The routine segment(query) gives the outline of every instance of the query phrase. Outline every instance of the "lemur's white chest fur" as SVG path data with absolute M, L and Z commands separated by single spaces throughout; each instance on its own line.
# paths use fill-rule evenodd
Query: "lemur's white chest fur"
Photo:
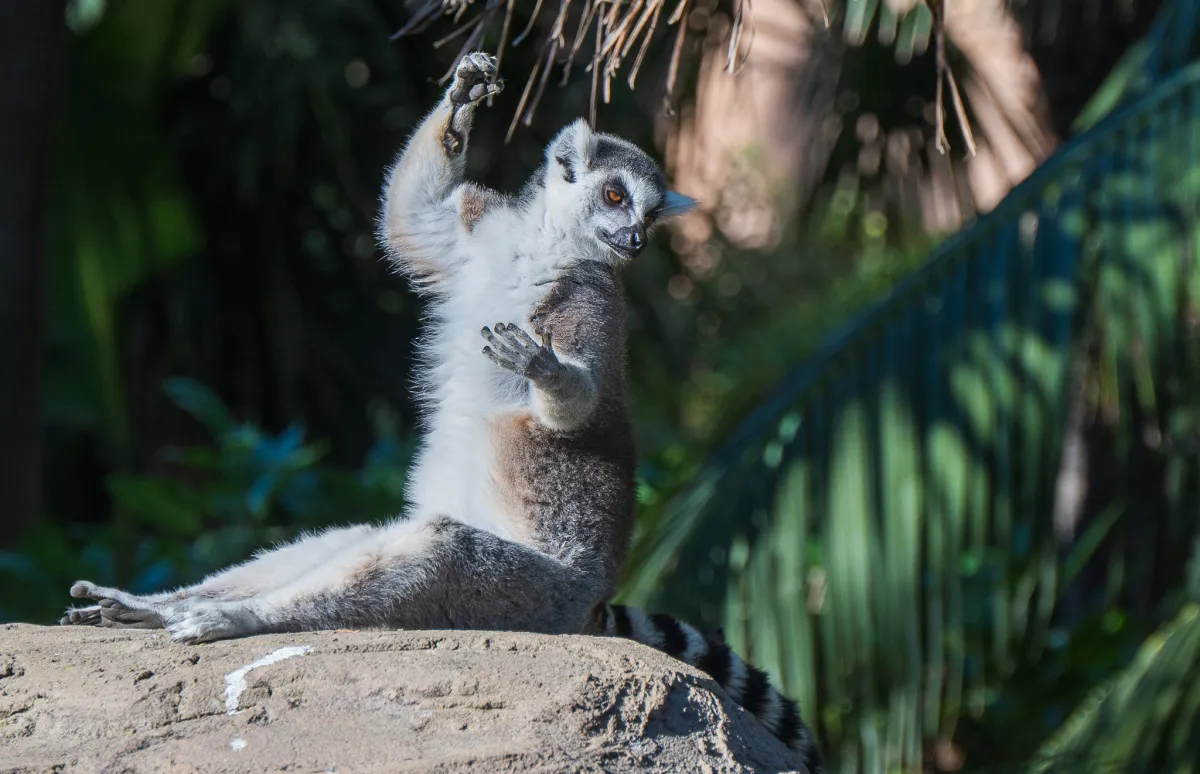
M 428 425 L 409 476 L 407 495 L 414 518 L 430 518 L 443 514 L 509 539 L 522 539 L 504 513 L 493 474 L 495 455 L 490 424 L 499 415 L 530 408 L 531 398 L 527 380 L 500 368 L 481 355 L 480 328 L 503 322 L 528 326 L 534 311 L 569 265 L 562 259 L 562 242 L 553 229 L 527 229 L 519 211 L 501 210 L 482 220 L 464 246 L 475 254 L 469 256 L 470 268 L 448 278 L 445 294 L 429 302 L 427 327 L 422 340 L 424 369 L 417 388 L 426 407 Z M 513 235 L 524 232 L 535 238 L 517 241 Z

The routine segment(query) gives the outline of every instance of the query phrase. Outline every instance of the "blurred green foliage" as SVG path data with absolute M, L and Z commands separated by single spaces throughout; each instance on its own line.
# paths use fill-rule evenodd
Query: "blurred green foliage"
M 714 269 L 673 296 L 666 288 L 686 271 L 664 240 L 629 270 L 630 360 L 641 455 L 641 515 L 623 596 L 723 626 L 732 643 L 783 682 L 818 728 L 838 771 L 995 770 L 1184 770 L 1197 703 L 1193 691 L 1158 692 L 1196 678 L 1195 600 L 1199 594 L 1200 351 L 1193 322 L 1200 295 L 1193 258 L 1200 180 L 1195 72 L 1198 3 L 1176 0 L 1078 119 L 1092 130 L 979 223 L 923 260 L 936 241 L 899 217 L 867 208 L 873 184 L 841 170 L 859 151 L 847 132 L 820 187 L 774 249 L 747 254 L 715 239 L 707 247 Z M 188 582 L 304 530 L 385 518 L 402 507 L 404 475 L 420 424 L 408 389 L 421 306 L 379 257 L 373 234 L 377 190 L 393 153 L 435 97 L 454 52 L 421 39 L 387 41 L 406 17 L 400 3 L 381 0 L 74 0 L 67 18 L 73 29 L 53 188 L 47 334 L 45 512 L 15 552 L 0 555 L 0 620 L 54 621 L 77 577 L 148 592 Z M 884 2 L 825 3 L 848 41 L 838 87 L 855 93 L 858 107 L 840 116 L 848 125 L 865 110 L 904 121 L 903 95 L 930 91 L 932 16 L 924 3 L 897 17 Z M 587 77 L 545 94 L 536 123 L 502 144 L 520 89 L 481 112 L 469 173 L 496 187 L 513 189 L 535 165 L 550 134 L 588 107 Z M 1074 406 L 1085 409 L 1091 484 L 1104 483 L 1067 540 L 1055 530 L 1055 481 Z M 666 53 L 648 57 L 637 93 L 616 90 L 599 123 L 648 147 Z M 540 52 L 532 45 L 506 51 L 506 69 L 527 73 Z M 1062 0 L 1051 5 L 1113 14 L 1120 3 Z

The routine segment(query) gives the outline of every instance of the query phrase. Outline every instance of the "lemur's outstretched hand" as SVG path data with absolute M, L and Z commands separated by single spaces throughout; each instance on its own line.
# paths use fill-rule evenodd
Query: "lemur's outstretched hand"
M 452 111 L 442 139 L 443 148 L 451 158 L 458 157 L 466 146 L 466 136 L 470 126 L 470 117 L 478 103 L 488 96 L 500 93 L 503 89 L 503 81 L 497 78 L 497 62 L 495 57 L 482 52 L 474 52 L 463 57 L 457 67 L 453 81 L 446 92 Z
M 549 334 L 545 335 L 540 345 L 528 334 L 517 325 L 498 323 L 493 328 L 483 327 L 481 334 L 488 343 L 482 350 L 484 355 L 501 367 L 537 383 L 552 380 L 561 373 L 564 367 L 553 351 Z
M 458 65 L 449 91 L 450 101 L 456 105 L 476 103 L 488 96 L 500 93 L 504 86 L 503 80 L 497 78 L 497 61 L 495 57 L 482 52 L 474 52 L 464 56 Z

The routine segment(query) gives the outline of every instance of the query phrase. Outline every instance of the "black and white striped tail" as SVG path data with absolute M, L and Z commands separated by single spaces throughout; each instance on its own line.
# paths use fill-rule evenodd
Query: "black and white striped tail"
M 726 645 L 715 638 L 707 637 L 693 627 L 667 614 L 648 614 L 635 608 L 605 604 L 604 634 L 631 639 L 664 652 L 697 668 L 711 676 L 738 704 L 753 715 L 787 745 L 801 754 L 809 774 L 820 774 L 824 771 L 814 737 L 801 718 L 796 702 L 784 696 L 769 683 L 766 673 L 748 664 Z

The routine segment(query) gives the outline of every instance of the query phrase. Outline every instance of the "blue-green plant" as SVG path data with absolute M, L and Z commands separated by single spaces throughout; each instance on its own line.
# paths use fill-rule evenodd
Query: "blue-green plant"
M 114 474 L 107 479 L 113 508 L 121 510 L 133 532 L 132 539 L 113 523 L 81 521 L 63 528 L 47 522 L 37 526 L 16 552 L 0 554 L 0 575 L 11 592 L 0 603 L 0 620 L 44 620 L 57 606 L 49 599 L 56 594 L 67 604 L 66 590 L 75 578 L 88 577 L 144 593 L 194 581 L 208 573 L 249 557 L 253 550 L 292 538 L 304 531 L 381 519 L 400 512 L 411 441 L 401 440 L 393 415 L 381 405 L 372 409 L 378 439 L 356 471 L 325 463 L 326 444 L 306 442 L 304 428 L 294 423 L 275 435 L 253 423 L 236 421 L 214 391 L 188 378 L 169 379 L 164 386 L 172 402 L 202 424 L 211 441 L 186 448 L 165 447 L 159 454 L 168 471 L 161 474 Z M 132 556 L 118 555 L 127 545 L 134 547 Z

